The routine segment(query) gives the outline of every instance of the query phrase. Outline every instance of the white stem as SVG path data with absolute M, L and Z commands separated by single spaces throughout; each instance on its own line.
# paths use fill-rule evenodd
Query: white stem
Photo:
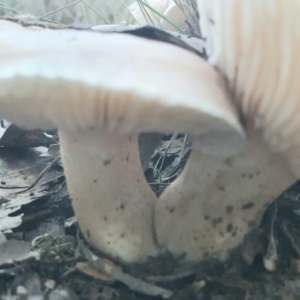
M 139 156 L 137 135 L 107 134 L 95 129 L 74 132 L 60 129 L 61 154 L 69 191 L 80 228 L 87 241 L 95 248 L 105 253 L 128 263 L 142 261 L 151 255 L 155 255 L 157 251 L 153 231 L 153 221 L 154 209 L 157 199 L 144 178 Z
M 280 156 L 271 153 L 268 147 L 255 136 L 251 136 L 247 148 L 239 155 L 229 158 L 221 158 L 204 154 L 197 150 L 193 150 L 183 172 L 176 181 L 167 188 L 157 203 L 155 218 L 155 226 L 158 244 L 176 255 L 184 255 L 188 261 L 197 261 L 209 256 L 221 256 L 238 245 L 253 226 L 258 225 L 266 208 L 273 200 L 296 180 L 290 169 Z

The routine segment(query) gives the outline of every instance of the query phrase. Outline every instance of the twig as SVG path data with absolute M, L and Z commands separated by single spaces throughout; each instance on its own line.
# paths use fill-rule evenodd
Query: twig
M 17 194 L 22 193 L 27 191 L 33 188 L 39 181 L 50 168 L 60 159 L 60 156 L 57 156 L 52 162 L 48 164 L 48 166 L 44 168 L 36 179 L 30 186 L 23 190 L 18 192 L 15 193 Z M 53 180 L 54 179 L 50 180 L 53 181 Z M 43 184 L 45 184 L 44 182 Z
M 172 143 L 177 137 L 177 133 L 174 133 L 171 138 L 165 149 L 163 153 L 159 158 L 154 168 L 153 173 L 156 174 L 157 172 L 157 168 L 160 161 L 162 158 L 162 161 L 159 168 L 158 172 L 160 172 L 162 168 L 163 164 L 165 160 L 165 157 Z
M 45 14 L 39 17 L 36 18 L 39 20 L 44 19 L 46 17 L 54 13 L 61 11 L 61 10 L 66 8 L 69 7 L 70 7 L 77 4 L 81 2 L 83 0 L 78 0 L 76 1 L 75 1 L 71 3 L 57 9 L 47 13 L 48 14 Z
M 165 299 L 169 298 L 173 295 L 172 291 L 162 288 L 152 284 L 148 283 L 123 272 L 120 268 L 116 266 L 112 263 L 105 259 L 103 259 L 95 255 L 85 246 L 83 241 L 78 237 L 78 243 L 81 250 L 88 259 L 92 262 L 93 266 L 110 276 L 114 279 L 123 283 L 128 286 L 131 290 L 150 296 L 159 296 Z
M 105 23 L 109 25 L 111 23 L 105 19 L 102 15 L 91 6 L 87 3 L 85 1 L 81 0 L 84 4 L 85 5 L 90 9 L 102 19 Z

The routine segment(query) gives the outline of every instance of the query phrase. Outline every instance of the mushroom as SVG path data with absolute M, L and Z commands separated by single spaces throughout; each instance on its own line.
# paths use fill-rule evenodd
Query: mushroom
M 149 0 L 144 2 L 148 4 L 155 10 L 161 14 L 173 23 L 179 28 L 184 29 L 186 26 L 185 19 L 186 19 L 183 13 L 173 0 Z M 128 7 L 130 11 L 140 26 L 150 24 L 158 24 L 162 26 L 166 30 L 175 31 L 176 29 L 172 24 L 161 18 L 151 10 L 146 8 L 147 7 L 142 8 L 140 3 L 136 1 Z
M 300 67 L 296 60 L 300 44 L 300 39 L 298 33 L 298 15 L 300 11 L 300 4 L 298 0 L 286 1 L 282 0 L 273 2 L 263 1 L 257 5 L 252 2 L 241 4 L 239 0 L 230 1 L 198 0 L 201 18 L 201 28 L 207 39 L 207 51 L 209 55 L 209 62 L 216 67 L 226 77 L 237 106 L 242 113 L 247 122 L 251 124 L 256 131 L 261 131 L 262 136 L 274 152 L 280 153 L 289 162 L 290 166 L 297 176 L 300 176 L 300 135 L 300 120 L 295 114 L 300 108 L 300 89 L 298 85 L 298 75 L 300 71 Z
M 177 256 L 185 255 L 185 262 L 196 262 L 211 256 L 224 258 L 229 251 L 239 245 L 247 233 L 259 223 L 267 206 L 300 176 L 298 143 L 300 143 L 299 120 L 295 114 L 299 105 L 297 99 L 300 90 L 297 86 L 298 65 L 291 60 L 298 47 L 297 22 L 299 3 L 294 0 L 288 2 L 255 2 L 198 0 L 202 30 L 206 38 L 210 64 L 216 67 L 219 73 L 195 54 L 169 44 L 127 35 L 68 30 L 57 31 L 35 28 L 23 28 L 19 25 L 4 21 L 0 25 L 1 58 L 0 63 L 0 114 L 17 124 L 37 128 L 59 127 L 62 155 L 68 186 L 81 230 L 92 246 L 127 263 L 144 261 L 149 256 L 167 250 Z M 154 132 L 183 132 L 192 134 L 194 148 L 182 173 L 165 191 L 158 200 L 146 183 L 140 164 L 137 142 L 137 131 Z M 245 147 L 243 128 L 247 134 L 247 143 Z M 224 85 L 224 76 L 232 101 Z
M 201 30 L 207 41 L 207 51 L 210 63 L 225 77 L 234 102 L 241 114 L 248 137 L 248 144 L 242 152 L 235 156 L 220 159 L 194 149 L 182 174 L 166 191 L 160 198 L 156 207 L 155 222 L 158 243 L 174 254 L 185 254 L 186 260 L 193 261 L 212 256 L 225 257 L 229 250 L 234 248 L 242 242 L 243 238 L 253 227 L 259 223 L 266 208 L 274 199 L 300 177 L 300 120 L 298 113 L 300 106 L 300 90 L 298 82 L 300 67 L 297 60 L 300 44 L 297 24 L 299 23 L 300 2 L 296 0 L 288 1 L 239 1 L 198 0 Z
M 58 128 L 61 146 L 61 155 L 69 191 L 80 228 L 87 241 L 95 248 L 115 258 L 127 263 L 145 261 L 147 257 L 159 253 L 161 246 L 157 244 L 154 223 L 154 215 L 157 198 L 145 180 L 139 157 L 137 136 L 139 131 L 148 132 L 186 132 L 201 140 L 200 147 L 206 150 L 211 149 L 211 135 L 213 135 L 216 149 L 220 149 L 226 135 L 228 147 L 223 155 L 238 151 L 244 144 L 244 134 L 235 109 L 229 99 L 223 82 L 213 68 L 195 54 L 170 44 L 155 41 L 118 33 L 101 33 L 89 31 L 43 29 L 38 27 L 25 27 L 12 22 L 0 20 L 0 42 L 1 46 L 0 67 L 0 116 L 5 118 L 22 127 L 47 129 Z

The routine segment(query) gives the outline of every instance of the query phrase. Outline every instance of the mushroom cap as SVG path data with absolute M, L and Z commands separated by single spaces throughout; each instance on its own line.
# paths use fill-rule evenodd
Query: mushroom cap
M 229 100 L 224 84 L 216 72 L 202 59 L 193 53 L 169 44 L 118 33 L 103 33 L 88 31 L 43 29 L 36 27 L 26 27 L 4 20 L 0 20 L 0 40 L 1 46 L 0 69 L 0 116 L 8 119 L 16 124 L 30 128 L 57 128 L 71 130 L 90 128 L 100 128 L 108 132 L 129 133 L 138 131 L 153 132 L 183 132 L 203 137 L 212 132 L 224 133 L 243 144 L 244 138 L 243 130 L 239 122 L 238 114 Z
M 300 48 L 300 23 L 299 19 L 300 7 L 300 0 L 256 1 L 247 1 L 235 0 L 229 1 L 207 0 L 198 0 L 201 30 L 207 41 L 207 51 L 210 63 L 217 67 L 220 72 L 227 78 L 229 87 L 234 96 L 235 101 L 244 118 L 251 127 L 262 132 L 263 137 L 273 151 L 282 154 L 287 160 L 297 176 L 300 176 L 300 119 L 298 115 L 300 108 L 300 87 L 298 82 L 300 74 L 299 52 Z

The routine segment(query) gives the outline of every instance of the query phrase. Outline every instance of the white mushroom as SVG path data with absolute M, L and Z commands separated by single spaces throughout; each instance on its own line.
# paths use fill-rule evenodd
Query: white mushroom
M 244 136 L 236 112 L 229 100 L 223 84 L 215 71 L 205 62 L 194 54 L 172 45 L 123 34 L 110 34 L 87 31 L 42 29 L 37 27 L 23 27 L 18 24 L 2 20 L 0 24 L 0 42 L 1 46 L 0 67 L 0 116 L 8 119 L 18 125 L 30 128 L 58 128 L 61 144 L 61 154 L 72 203 L 82 232 L 89 243 L 97 249 L 125 262 L 139 262 L 144 260 L 150 255 L 155 255 L 160 250 L 155 240 L 154 221 L 154 211 L 157 199 L 145 180 L 140 163 L 137 140 L 137 131 L 168 132 L 174 131 L 191 133 L 202 140 L 201 147 L 207 148 L 210 142 L 209 133 L 219 134 L 221 143 L 223 134 L 235 142 L 227 151 L 239 149 L 243 146 Z
M 298 113 L 300 106 L 300 89 L 298 81 L 300 70 L 298 55 L 300 48 L 299 24 L 300 2 L 296 0 L 286 1 L 198 0 L 201 29 L 207 41 L 207 50 L 210 62 L 225 76 L 237 108 L 241 112 L 248 136 L 248 146 L 238 155 L 223 159 L 214 157 L 194 150 L 183 173 L 166 191 L 159 200 L 156 210 L 156 229 L 158 243 L 177 255 L 185 253 L 188 260 L 199 260 L 204 257 L 219 255 L 237 246 L 254 225 L 259 223 L 267 205 L 296 180 L 300 175 L 300 120 Z
M 272 153 L 267 145 L 261 140 L 260 136 L 254 133 L 250 133 L 247 147 L 240 154 L 227 157 L 219 157 L 194 149 L 191 154 L 183 172 L 164 192 L 157 203 L 155 218 L 155 226 L 158 243 L 173 254 L 180 256 L 185 255 L 186 261 L 199 261 L 204 258 L 216 256 L 220 258 L 241 243 L 245 235 L 254 227 L 258 225 L 267 206 L 279 195 L 297 179 L 284 159 L 279 155 Z

